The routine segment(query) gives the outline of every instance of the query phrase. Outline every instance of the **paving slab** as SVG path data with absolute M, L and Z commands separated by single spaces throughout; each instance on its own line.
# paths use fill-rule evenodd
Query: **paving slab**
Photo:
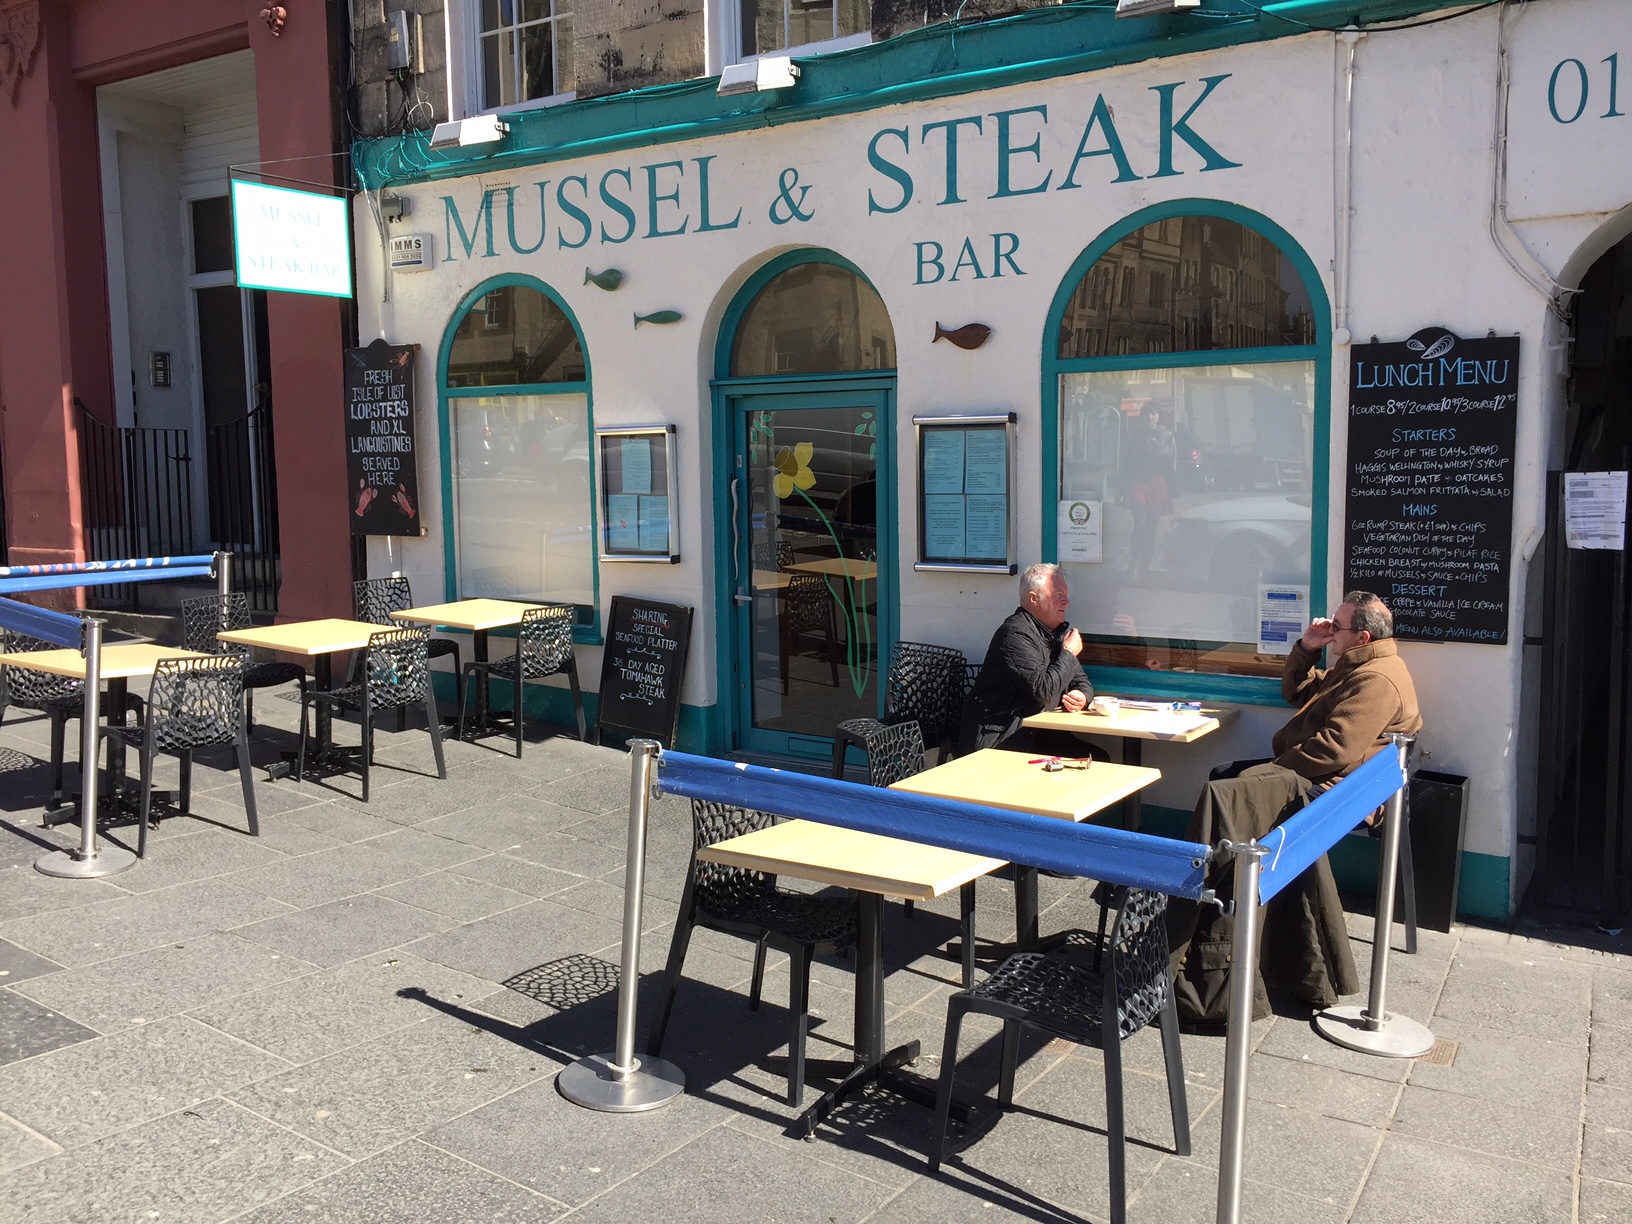
M 1620 1089 L 1589 1081 L 1587 1086 L 1586 1107 L 1581 1157 L 1582 1175 L 1632 1184 L 1632 1090 Z
M 548 897 L 580 882 L 585 877 L 506 854 L 493 854 L 464 863 L 453 869 L 451 873 L 471 879 L 494 884 L 536 898 Z
M 0 939 L 0 985 L 13 985 L 32 978 L 59 971 L 65 966 L 44 956 L 40 956 L 6 940 Z
M 0 1174 L 8 1174 L 15 1170 L 63 1151 L 61 1147 L 5 1115 L 0 1113 Z
M 1632 1219 L 1632 1184 L 1583 1177 L 1580 1190 L 1580 1205 L 1578 1219 L 1584 1224 L 1603 1222 L 1621 1222 Z
M 1427 1088 L 1413 1083 L 1406 1086 L 1391 1128 L 1394 1133 L 1554 1169 L 1571 1169 L 1581 1145 L 1582 1126 L 1578 1117 L 1558 1116 L 1527 1110 L 1522 1125 L 1514 1126 L 1515 1109 L 1512 1103 Z
M 1399 1135 L 1387 1136 L 1350 1219 L 1356 1224 L 1549 1224 L 1572 1220 L 1574 1194 L 1569 1174 Z
M 1491 1100 L 1523 1113 L 1531 1111 L 1579 1120 L 1586 1073 L 1587 1051 L 1579 1043 L 1584 1034 L 1569 1042 L 1552 1042 L 1447 1020 L 1436 1022 L 1436 1037 L 1458 1043 L 1454 1066 L 1438 1066 L 1423 1060 L 1397 1060 L 1409 1064 L 1411 1084 Z
M 315 965 L 328 966 L 396 947 L 455 924 L 453 919 L 373 893 L 367 893 L 237 928 L 236 936 Z
M 424 831 L 469 845 L 496 851 L 506 850 L 581 821 L 584 814 L 576 809 L 559 805 L 531 791 L 488 796 L 478 803 L 426 820 L 417 826 Z
M 406 945 L 411 954 L 475 976 L 501 982 L 517 974 L 588 948 L 605 948 L 621 939 L 621 924 L 545 899 L 480 920 L 449 929 Z
M 0 1065 L 12 1063 L 100 1036 L 98 1032 L 10 989 L 0 989 Z
M 372 895 L 396 900 L 460 922 L 469 922 L 530 903 L 534 896 L 445 871 L 438 871 L 379 889 Z

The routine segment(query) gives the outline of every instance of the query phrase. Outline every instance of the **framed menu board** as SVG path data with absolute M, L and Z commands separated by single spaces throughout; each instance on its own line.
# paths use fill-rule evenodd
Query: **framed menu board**
M 414 360 L 418 345 L 393 345 L 378 338 L 367 346 L 348 349 L 344 366 L 348 515 L 352 535 L 419 536 L 425 534 L 419 513 L 414 405 Z
M 679 562 L 678 523 L 674 492 L 674 424 L 596 429 L 599 456 L 601 531 L 600 558 L 602 562 L 643 561 L 675 564 Z
M 1012 502 L 1014 483 L 1016 413 L 913 417 L 917 432 L 919 547 L 915 569 L 1015 574 L 1018 568 L 1014 558 Z

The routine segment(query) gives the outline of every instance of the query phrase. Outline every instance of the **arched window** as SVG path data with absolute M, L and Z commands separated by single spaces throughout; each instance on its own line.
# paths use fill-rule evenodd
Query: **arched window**
M 896 363 L 893 331 L 887 310 L 878 294 L 866 280 L 848 268 L 824 261 L 798 264 L 771 279 L 747 307 L 736 329 L 730 362 L 730 375 L 740 377 L 894 369 Z
M 587 364 L 578 327 L 558 299 L 527 278 L 508 277 L 477 290 L 453 316 L 445 343 L 444 438 L 452 498 L 449 567 L 457 598 L 490 597 L 575 604 L 580 624 L 593 624 L 595 605 L 594 503 L 591 480 L 592 431 Z
M 1073 620 L 1088 642 L 1084 664 L 1155 671 L 1274 675 L 1308 615 L 1315 497 L 1322 497 L 1323 449 L 1316 449 L 1318 329 L 1324 327 L 1324 298 L 1318 312 L 1295 255 L 1260 230 L 1217 215 L 1179 214 L 1152 220 L 1085 254 L 1057 298 L 1052 387 L 1057 414 L 1056 552 L 1072 583 Z

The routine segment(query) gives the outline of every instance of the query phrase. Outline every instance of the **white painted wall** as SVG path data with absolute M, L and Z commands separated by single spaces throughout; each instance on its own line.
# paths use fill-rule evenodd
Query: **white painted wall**
M 426 540 L 373 544 L 372 567 L 404 569 L 425 592 L 440 591 L 443 564 L 434 377 L 436 355 L 455 305 L 486 277 L 515 270 L 546 280 L 573 306 L 585 333 L 597 425 L 673 420 L 679 425 L 682 565 L 602 567 L 602 598 L 624 591 L 696 605 L 699 619 L 683 700 L 712 705 L 719 628 L 709 554 L 716 488 L 725 475 L 711 470 L 710 380 L 723 310 L 752 270 L 789 246 L 826 246 L 854 261 L 877 287 L 894 320 L 899 356 L 897 455 L 912 455 L 914 412 L 1011 409 L 1019 414 L 1018 546 L 1023 561 L 1039 555 L 1042 511 L 1034 490 L 1041 463 L 1039 365 L 1049 304 L 1071 262 L 1104 230 L 1151 203 L 1194 196 L 1226 200 L 1266 215 L 1302 244 L 1332 296 L 1345 110 L 1341 47 L 1332 35 L 1312 35 L 955 98 L 633 152 L 405 188 L 413 213 L 397 230 L 434 232 L 439 267 L 383 285 L 379 238 L 366 205 L 357 208 L 361 334 L 418 343 Z M 1603 243 L 1632 196 L 1632 142 L 1632 119 L 1606 119 L 1601 140 L 1554 121 L 1547 108 L 1548 75 L 1566 54 L 1595 66 L 1618 45 L 1628 60 L 1620 110 L 1632 111 L 1632 8 L 1618 0 L 1542 0 L 1506 23 L 1512 53 L 1508 213 L 1525 219 L 1504 254 L 1493 237 L 1501 27 L 1496 12 L 1361 40 L 1355 53 L 1351 329 L 1357 338 L 1399 339 L 1433 323 L 1480 336 L 1490 329 L 1523 337 L 1514 551 L 1540 526 L 1545 472 L 1557 443 L 1564 354 L 1532 261 L 1559 272 L 1593 234 Z M 1533 697 L 1523 698 L 1522 613 L 1539 570 L 1514 560 L 1510 646 L 1404 644 L 1424 704 L 1426 764 L 1474 779 L 1467 849 L 1511 858 L 1522 810 L 1531 821 Z M 442 199 L 449 196 L 469 223 L 486 189 L 515 185 L 520 201 L 548 179 L 552 231 L 559 218 L 553 191 L 566 176 L 585 175 L 592 197 L 607 170 L 630 168 L 641 234 L 646 230 L 643 165 L 678 160 L 695 230 L 696 162 L 710 155 L 711 213 L 718 222 L 743 209 L 736 229 L 663 237 L 564 249 L 553 236 L 532 256 L 509 255 L 499 192 L 495 258 L 447 258 Z M 899 496 L 901 634 L 946 643 L 979 657 L 992 628 L 1015 604 L 1012 578 L 912 572 L 915 473 L 904 470 Z M 1110 157 L 1088 158 L 1076 172 L 1081 189 L 995 199 L 994 112 L 1046 105 L 1039 160 L 1015 154 L 1014 183 L 1062 182 L 1097 96 L 1103 92 L 1139 181 L 1116 184 Z M 1210 763 L 1263 753 L 1284 711 L 1253 709 L 1200 752 L 1153 747 L 1146 760 L 1165 770 L 1152 802 L 1188 808 Z M 966 235 L 987 252 L 994 232 L 1018 234 L 1021 275 L 916 285 L 914 241 L 939 240 L 951 255 Z M 1177 82 L 1180 113 L 1219 74 L 1229 74 L 1191 120 L 1194 131 L 1240 167 L 1203 172 L 1199 155 L 1176 141 L 1175 175 L 1157 178 L 1158 86 Z M 868 143 L 881 128 L 909 128 L 915 197 L 901 212 L 868 214 L 868 191 L 893 204 L 898 188 L 867 165 Z M 962 204 L 940 204 L 944 143 L 919 146 L 923 124 L 983 114 L 985 132 L 961 137 Z M 1332 353 L 1332 473 L 1344 473 L 1348 349 Z M 772 223 L 779 177 L 790 166 L 809 187 L 810 222 Z M 992 324 L 993 338 L 974 354 L 930 342 L 936 325 Z M 1343 510 L 1340 485 L 1330 501 L 1327 604 L 1340 595 Z M 611 295 L 582 282 L 585 267 L 624 269 L 624 287 Z M 669 308 L 685 313 L 680 325 L 631 329 L 631 313 Z M 518 209 L 520 242 L 536 241 L 536 211 Z M 1017 117 L 1013 147 L 1028 145 L 1038 125 Z M 582 652 L 586 685 L 597 684 L 598 651 Z M 594 204 L 588 211 L 618 232 L 618 218 Z M 889 138 L 884 151 L 900 162 L 901 142 Z

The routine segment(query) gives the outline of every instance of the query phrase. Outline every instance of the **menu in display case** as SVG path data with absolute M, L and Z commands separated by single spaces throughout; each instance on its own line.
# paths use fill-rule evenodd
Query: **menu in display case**
M 1013 557 L 1012 507 L 1015 413 L 957 416 L 917 416 L 919 475 L 919 550 L 915 569 L 1011 573 L 1018 572 Z
M 596 430 L 600 464 L 601 561 L 651 561 L 675 564 L 680 560 L 673 488 L 675 426 L 671 425 L 608 428 Z

